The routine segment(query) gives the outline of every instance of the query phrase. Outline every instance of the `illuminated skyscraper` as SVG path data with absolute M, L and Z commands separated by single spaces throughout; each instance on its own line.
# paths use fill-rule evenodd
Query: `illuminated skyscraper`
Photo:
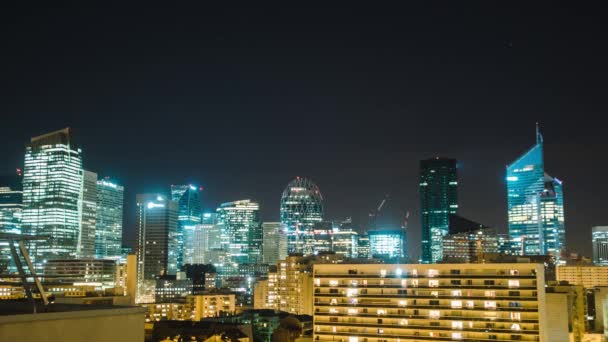
M 280 260 L 284 260 L 287 256 L 287 237 L 280 222 L 262 222 L 263 238 L 263 262 L 267 264 L 274 265 Z
M 185 247 L 184 264 L 205 264 L 212 263 L 212 250 L 216 250 L 221 248 L 221 230 L 216 219 L 217 215 L 214 213 L 204 213 L 202 216 L 202 223 L 195 226 L 193 231 L 185 241 Z
M 138 280 L 138 302 L 153 301 L 155 282 L 156 277 L 163 275 L 174 275 L 177 271 L 177 226 L 178 206 L 177 202 L 167 199 L 166 196 L 155 194 L 139 194 L 137 198 L 138 215 L 137 220 L 137 242 L 138 270 L 137 274 Z
M 592 237 L 593 257 L 593 261 L 595 265 L 608 266 L 608 226 L 596 226 L 592 228 Z
M 66 128 L 61 130 L 32 138 L 30 143 L 26 146 L 23 182 L 23 203 L 24 207 L 22 218 L 24 233 L 35 235 L 47 235 L 53 239 L 34 242 L 30 248 L 30 253 L 35 262 L 39 265 L 45 260 L 52 259 L 67 259 L 76 257 L 80 232 L 83 188 L 83 178 L 82 151 L 73 142 L 70 129 Z
M 238 200 L 240 201 L 229 202 L 221 204 L 217 211 L 217 221 L 220 226 L 222 234 L 222 248 L 227 251 L 231 258 L 232 262 L 240 264 L 261 262 L 262 235 L 259 208 L 259 204 L 250 200 Z
M 367 234 L 369 238 L 369 253 L 371 257 L 375 257 L 389 259 L 401 258 L 406 256 L 405 249 L 405 245 L 404 229 L 398 229 L 390 230 L 384 229 L 386 230 L 376 230 L 368 231 Z
M 78 249 L 78 254 L 79 258 L 92 258 L 95 254 L 95 245 L 97 210 L 97 174 L 93 172 L 85 170 L 83 177 L 82 217 L 81 218 L 81 231 L 79 236 Z
M 22 200 L 23 193 L 22 190 L 22 179 L 20 174 L 5 176 L 0 177 L 0 233 L 21 234 L 21 220 L 23 207 Z M 0 274 L 6 272 L 11 263 L 12 258 L 8 243 L 5 241 L 0 241 Z
M 288 240 L 288 253 L 295 253 L 312 254 L 314 251 L 314 229 L 315 223 L 323 221 L 323 197 L 318 187 L 310 179 L 297 177 L 289 183 L 283 192 L 281 200 L 280 212 L 281 222 L 286 228 Z
M 186 241 L 193 238 L 195 227 L 201 223 L 202 217 L 202 208 L 199 188 L 191 184 L 187 185 L 171 185 L 171 194 L 172 200 L 177 202 L 179 207 L 178 216 L 177 243 L 178 243 L 177 260 L 178 271 L 181 268 L 188 256 L 193 254 L 193 250 L 187 251 L 186 248 Z
M 457 192 L 457 162 L 455 159 L 439 158 L 432 158 L 420 161 L 420 182 L 419 187 L 421 202 L 422 252 L 422 259 L 423 263 L 434 263 L 442 259 L 442 237 L 448 233 L 449 219 L 449 214 L 456 214 L 458 209 Z
M 97 181 L 97 218 L 95 236 L 95 252 L 96 258 L 107 258 L 116 259 L 120 257 L 122 244 L 123 221 L 124 187 L 107 178 L 105 178 Z
M 512 247 L 515 254 L 538 255 L 552 254 L 558 256 L 565 248 L 565 231 L 562 182 L 550 176 L 544 171 L 543 150 L 543 140 L 537 125 L 536 138 L 536 144 L 524 154 L 506 168 L 506 172 L 508 203 L 508 221 Z

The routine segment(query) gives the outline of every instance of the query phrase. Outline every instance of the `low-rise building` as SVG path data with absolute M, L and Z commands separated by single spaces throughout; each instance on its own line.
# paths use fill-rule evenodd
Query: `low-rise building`
M 568 265 L 564 266 L 556 266 L 556 275 L 557 281 L 566 281 L 570 284 L 583 286 L 585 288 L 590 288 L 598 286 L 608 286 L 608 266 L 578 265 L 573 265 L 571 266 Z

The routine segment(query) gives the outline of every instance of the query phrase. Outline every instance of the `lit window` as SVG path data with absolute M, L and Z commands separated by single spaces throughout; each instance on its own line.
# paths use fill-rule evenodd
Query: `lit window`
M 452 321 L 452 329 L 463 329 L 463 322 L 461 321 Z
M 339 312 L 338 309 L 334 308 L 330 308 L 329 311 L 329 313 L 336 314 Z
M 452 335 L 452 339 L 457 340 L 463 339 L 462 338 L 462 333 L 460 332 L 453 332 Z
M 467 308 L 474 308 L 474 301 L 470 300 L 469 299 L 466 303 Z
M 404 319 L 401 319 L 399 322 L 400 325 L 408 325 L 408 320 Z
M 429 287 L 438 287 L 439 285 L 439 280 L 429 280 L 429 284 L 428 282 Z
M 485 301 L 484 303 L 484 307 L 487 309 L 495 309 L 496 307 L 496 302 L 494 301 Z
M 332 332 L 334 332 L 334 334 L 337 330 L 336 326 L 333 326 L 332 328 Z
M 349 338 L 349 342 L 358 342 L 358 337 L 356 336 L 350 336 Z
M 460 300 L 452 300 L 451 303 L 451 308 L 462 308 L 462 301 Z
M 418 276 L 418 272 L 417 269 L 413 269 L 412 272 L 411 270 L 412 276 Z
M 431 296 L 436 297 L 440 296 L 439 295 L 439 292 L 437 291 L 431 291 Z
M 437 319 L 440 318 L 440 310 L 429 310 L 429 318 L 433 319 Z
M 336 305 L 337 304 L 337 300 L 336 298 L 332 298 L 330 301 L 331 306 L 332 305 Z
M 508 283 L 509 288 L 517 288 L 521 285 L 520 284 L 519 280 L 509 280 Z
M 399 302 L 399 306 L 403 306 L 401 307 L 407 306 L 407 300 L 400 300 Z
M 384 332 L 384 330 L 382 329 L 378 329 L 378 334 L 383 334 Z
M 315 279 L 315 284 L 316 286 L 320 286 L 321 280 L 318 278 Z
M 356 290 L 358 289 L 347 289 L 347 297 L 351 297 L 356 296 L 358 291 Z
M 486 290 L 485 293 L 484 293 L 486 297 L 495 297 L 495 291 L 493 290 Z
M 338 286 L 339 283 L 338 280 L 330 280 L 329 283 L 330 286 Z
M 462 296 L 462 291 L 460 290 L 452 290 L 451 292 L 451 296 L 455 297 L 459 297 Z
M 412 279 L 412 285 L 413 287 L 417 287 L 418 285 L 418 279 Z
M 513 330 L 517 331 L 521 330 L 521 328 L 519 324 L 515 323 L 513 325 L 512 323 L 511 330 Z
M 521 320 L 521 313 L 519 312 L 511 312 L 510 315 L 511 320 Z
M 434 269 L 429 269 L 428 272 L 428 276 L 431 277 L 435 277 L 439 275 L 439 274 L 438 270 Z
M 519 275 L 519 270 L 513 269 L 510 270 L 510 275 L 516 276 Z
M 377 312 L 378 315 L 384 315 L 386 314 L 386 310 L 384 309 L 378 309 Z
M 386 269 L 381 269 L 380 271 L 380 275 L 381 277 L 385 277 L 387 273 Z
M 402 279 L 401 282 L 401 286 L 405 288 L 406 286 L 407 288 L 407 279 Z
M 400 268 L 398 268 L 395 270 L 395 274 L 397 277 L 401 277 L 403 272 Z

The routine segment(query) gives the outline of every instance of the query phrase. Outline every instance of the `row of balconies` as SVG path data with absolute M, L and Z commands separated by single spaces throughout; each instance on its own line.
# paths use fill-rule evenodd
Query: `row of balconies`
M 425 336 L 419 332 L 415 332 L 405 335 L 388 334 L 375 332 L 371 333 L 365 333 L 355 330 L 347 332 L 337 332 L 323 331 L 315 332 L 315 341 L 333 341 L 356 342 L 396 341 L 405 342 L 410 340 L 413 341 L 453 341 L 458 340 L 482 342 L 509 341 L 540 341 L 539 335 L 506 334 L 494 333 L 474 333 L 474 336 L 468 336 L 463 334 L 460 338 L 455 338 L 452 334 L 439 332 L 431 336 L 432 331 Z M 356 340 L 350 339 L 351 336 L 358 336 Z M 340 336 L 347 337 L 343 340 L 339 339 Z
M 463 324 L 463 328 L 455 328 L 451 326 L 447 326 L 424 324 L 417 324 L 419 325 L 410 324 L 397 326 L 396 324 L 378 323 L 372 323 L 358 322 L 354 323 L 350 322 L 323 322 L 315 321 L 315 326 L 326 327 L 367 327 L 388 329 L 388 331 L 400 331 L 415 330 L 413 331 L 428 330 L 455 331 L 468 332 L 483 332 L 510 333 L 533 334 L 539 334 L 539 329 L 538 324 L 523 324 L 519 322 L 510 322 L 498 325 L 491 323 L 494 326 L 472 327 L 467 327 Z M 324 331 L 322 327 L 320 331 Z

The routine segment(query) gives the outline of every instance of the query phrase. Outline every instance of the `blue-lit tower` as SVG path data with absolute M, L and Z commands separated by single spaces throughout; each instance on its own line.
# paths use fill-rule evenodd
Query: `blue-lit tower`
M 172 200 L 178 203 L 178 224 L 176 238 L 177 236 L 177 266 L 180 271 L 185 260 L 190 260 L 195 251 L 187 250 L 185 241 L 193 239 L 194 232 L 197 225 L 201 224 L 202 220 L 202 207 L 199 188 L 191 184 L 186 185 L 171 185 L 171 194 Z
M 543 148 L 543 139 L 537 124 L 536 133 L 536 144 L 506 168 L 509 231 L 513 253 L 521 255 L 545 255 L 550 254 L 559 257 L 561 252 L 565 250 L 565 232 L 563 194 L 562 182 L 555 178 L 550 176 L 544 171 Z

